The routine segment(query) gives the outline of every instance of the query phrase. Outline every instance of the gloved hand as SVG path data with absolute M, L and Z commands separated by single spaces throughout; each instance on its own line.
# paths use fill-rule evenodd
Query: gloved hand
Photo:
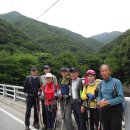
M 88 99 L 93 100 L 96 98 L 94 94 L 87 94 Z
M 63 95 L 62 97 L 65 99 L 69 98 L 69 95 Z

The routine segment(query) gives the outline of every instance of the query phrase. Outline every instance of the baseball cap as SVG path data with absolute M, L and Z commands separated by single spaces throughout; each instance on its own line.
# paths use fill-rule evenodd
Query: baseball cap
M 62 66 L 61 71 L 68 71 L 69 73 L 69 68 L 65 67 L 63 67 Z
M 31 69 L 31 71 L 35 71 L 38 70 L 36 66 L 32 66 Z
M 95 75 L 97 73 L 93 70 L 89 70 L 86 72 L 86 76 L 89 74 Z
M 47 69 L 52 68 L 48 65 L 43 65 L 45 66 L 42 68 Z
M 48 77 L 51 78 L 54 76 L 50 73 L 47 73 L 45 76 L 46 79 Z
M 70 67 L 70 72 L 79 72 L 79 71 L 76 67 L 72 67 L 71 69 Z

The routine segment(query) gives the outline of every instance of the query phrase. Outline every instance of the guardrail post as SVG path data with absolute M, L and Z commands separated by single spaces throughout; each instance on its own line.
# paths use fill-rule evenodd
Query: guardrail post
M 14 101 L 16 101 L 17 92 L 17 88 L 15 86 L 14 88 Z
M 3 87 L 3 95 L 5 98 L 6 93 L 5 95 L 6 89 L 5 91 L 6 87 L 7 86 L 2 85 Z
M 130 130 L 130 97 L 125 97 L 125 130 Z

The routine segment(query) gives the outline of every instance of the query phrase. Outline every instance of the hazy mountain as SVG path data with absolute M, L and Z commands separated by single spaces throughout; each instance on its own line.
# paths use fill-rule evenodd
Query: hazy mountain
M 107 32 L 96 35 L 95 35 L 90 38 L 93 38 L 98 41 L 103 43 L 106 44 L 110 42 L 122 34 L 123 33 L 118 31 L 114 31 L 109 33 Z
M 65 29 L 49 25 L 48 24 L 37 21 L 34 20 L 25 16 L 24 16 L 17 12 L 11 12 L 6 14 L 1 14 L 0 17 L 1 18 L 5 20 L 14 26 L 20 29 L 28 35 L 32 40 L 36 42 L 39 47 L 46 52 L 59 52 L 68 51 L 79 52 L 77 51 L 89 52 L 93 50 L 98 50 L 104 45 L 94 39 L 90 38 L 86 38 L 78 34 Z M 33 22 L 33 24 L 29 24 Z

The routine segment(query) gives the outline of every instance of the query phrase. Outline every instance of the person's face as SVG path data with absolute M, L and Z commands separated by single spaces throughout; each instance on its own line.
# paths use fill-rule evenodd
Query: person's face
M 67 71 L 61 71 L 61 74 L 63 78 L 66 77 L 70 76 L 69 75 L 69 72 Z
M 45 74 L 50 73 L 51 69 L 50 68 L 46 68 L 45 70 L 44 68 L 44 72 Z
M 89 74 L 88 73 L 87 78 L 89 83 L 93 83 L 95 79 L 95 75 Z
M 106 65 L 103 65 L 100 69 L 100 73 L 103 79 L 106 80 L 110 77 L 111 73 L 111 72 L 110 68 Z
M 37 70 L 32 70 L 31 73 L 32 76 L 37 76 L 38 72 Z
M 47 77 L 46 80 L 46 82 L 50 83 L 51 81 L 52 83 L 52 77 Z
M 78 79 L 76 78 L 79 76 L 79 72 L 72 71 L 71 73 L 70 71 L 70 76 L 72 80 Z

